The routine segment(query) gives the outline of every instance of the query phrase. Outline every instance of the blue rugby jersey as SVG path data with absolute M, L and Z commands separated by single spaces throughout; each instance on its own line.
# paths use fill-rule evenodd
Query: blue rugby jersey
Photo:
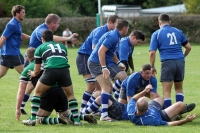
M 42 44 L 42 35 L 43 31 L 47 30 L 48 29 L 49 29 L 45 23 L 44 23 L 40 25 L 32 32 L 30 39 L 29 46 L 27 47 L 32 47 L 36 48 Z
M 184 57 L 182 49 L 182 46 L 186 44 L 188 42 L 186 37 L 185 36 L 182 32 L 182 31 L 174 27 L 172 27 L 169 25 L 165 25 L 160 29 L 154 32 L 151 37 L 150 47 L 149 51 L 154 50 L 156 51 L 158 49 L 160 54 L 160 58 L 161 62 L 165 60 L 183 60 L 184 62 Z
M 14 17 L 7 23 L 7 24 L 2 34 L 2 36 L 5 36 L 7 38 L 2 46 L 2 48 L 0 50 L 0 54 L 3 55 L 20 55 L 20 46 L 21 42 L 22 30 L 20 22 Z
M 89 60 L 93 62 L 101 64 L 100 63 L 98 53 L 98 51 L 101 45 L 103 45 L 109 50 L 106 53 L 106 64 L 107 66 L 111 66 L 116 65 L 112 59 L 112 57 L 113 57 L 116 50 L 118 44 L 121 38 L 121 36 L 118 30 L 115 29 L 115 30 L 110 31 L 104 34 L 99 40 L 95 48 L 92 52 L 89 58 Z
M 132 74 L 124 80 L 121 85 L 123 90 L 126 90 L 126 96 L 130 96 L 131 97 L 138 93 L 139 93 L 144 90 L 147 85 L 150 84 L 152 85 L 153 89 L 150 90 L 150 92 L 155 92 L 156 94 L 157 90 L 157 81 L 155 77 L 151 76 L 150 79 L 151 80 L 144 80 L 142 77 L 140 72 L 137 72 Z
M 134 49 L 134 46 L 131 45 L 129 36 L 128 36 L 126 37 L 125 37 L 121 39 L 116 51 L 117 56 L 121 62 L 123 60 L 128 61 L 128 58 L 130 55 L 131 57 Z
M 99 38 L 100 39 L 102 35 L 109 31 L 107 25 L 103 25 L 105 26 L 98 27 L 94 29 L 86 39 L 79 49 L 78 52 L 78 53 L 83 54 L 90 55 L 92 51 L 92 46 L 98 43 Z
M 149 106 L 147 112 L 144 114 L 140 116 L 139 116 L 135 113 L 137 112 L 136 101 L 135 99 L 131 98 L 131 99 L 128 104 L 127 109 L 129 120 L 133 123 L 137 125 L 155 126 L 164 125 L 168 125 L 168 123 L 167 122 L 162 120 L 162 118 L 158 110 L 153 107 Z

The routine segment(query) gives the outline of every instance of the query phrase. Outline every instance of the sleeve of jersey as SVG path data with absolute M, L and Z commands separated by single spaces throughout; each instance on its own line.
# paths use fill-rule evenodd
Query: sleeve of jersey
M 42 64 L 42 59 L 40 53 L 40 47 L 38 47 L 35 52 L 34 55 L 35 60 L 35 64 Z M 40 44 L 40 46 L 41 46 L 41 45 Z
M 106 36 L 104 41 L 101 43 L 108 49 L 110 49 L 112 47 L 113 43 L 113 38 L 108 35 L 109 36 Z
M 154 32 L 151 37 L 150 46 L 149 51 L 154 50 L 156 51 L 158 47 L 157 33 L 158 32 Z
M 135 114 L 136 110 L 137 109 L 135 105 L 136 105 L 136 103 L 135 99 L 131 98 L 132 99 L 128 102 L 127 109 L 128 116 L 130 121 L 134 123 Z
M 144 121 L 142 122 L 144 122 L 143 125 L 150 126 L 155 126 L 168 125 L 168 123 L 167 122 L 160 119 L 158 119 L 155 117 L 150 117 L 149 115 L 149 119 L 147 119 Z
M 182 32 L 181 30 L 182 36 L 182 46 L 185 46 L 188 42 L 187 38 L 186 37 Z
M 151 92 L 155 92 L 156 94 L 157 90 L 157 81 L 155 77 L 153 77 L 149 80 L 151 80 L 151 84 L 153 88 L 151 91 Z
M 127 82 L 126 93 L 127 96 L 132 97 L 134 94 L 136 85 L 135 84 L 134 79 L 133 79 L 130 77 Z
M 97 44 L 99 39 L 100 39 L 103 34 L 102 32 L 98 30 L 98 31 L 95 32 L 92 40 L 92 45 L 96 45 Z
M 126 41 L 122 41 L 119 45 L 119 51 L 118 49 L 119 53 L 119 57 L 120 61 L 124 60 L 128 61 L 128 56 L 129 56 L 128 52 L 129 54 L 128 44 L 127 46 L 124 42 Z
M 20 82 L 24 82 L 28 83 L 29 79 L 28 70 L 25 68 L 21 74 L 20 78 Z
M 5 29 L 3 33 L 2 32 L 2 36 L 6 36 L 4 37 L 8 38 L 15 32 L 16 26 L 12 24 L 8 24 Z

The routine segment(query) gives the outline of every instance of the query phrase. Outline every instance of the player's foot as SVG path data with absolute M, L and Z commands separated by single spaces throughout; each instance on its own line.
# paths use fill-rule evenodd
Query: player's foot
M 26 119 L 28 120 L 24 120 L 21 122 L 25 125 L 30 126 L 35 126 L 36 125 L 36 121 L 34 120 Z
M 115 120 L 107 116 L 107 117 L 104 118 L 100 117 L 100 121 L 104 121 L 111 122 L 115 121 Z
M 67 124 L 74 123 L 72 122 L 66 117 L 62 114 L 59 114 L 58 118 L 62 121 L 62 124 Z
M 186 104 L 186 105 L 185 109 L 179 114 L 183 114 L 191 111 L 195 108 L 196 104 L 194 103 L 189 103 L 191 104 Z
M 84 120 L 91 124 L 97 124 L 97 120 L 92 116 L 94 115 L 84 115 Z
M 24 109 L 20 109 L 22 115 L 27 115 L 26 111 Z

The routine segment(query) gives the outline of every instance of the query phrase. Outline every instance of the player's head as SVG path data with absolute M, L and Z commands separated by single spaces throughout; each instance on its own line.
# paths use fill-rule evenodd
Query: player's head
M 35 49 L 36 48 L 30 47 L 26 50 L 26 56 L 29 61 L 29 62 L 33 60 L 34 59 L 34 55 Z
M 13 6 L 13 7 L 11 11 L 11 13 L 15 18 L 16 16 L 18 20 L 23 20 L 25 16 L 25 7 L 20 5 L 17 5 Z
M 116 25 L 116 29 L 120 32 L 121 36 L 125 36 L 127 33 L 129 28 L 129 24 L 128 21 L 124 20 L 118 19 Z
M 138 30 L 135 30 L 131 32 L 129 36 L 131 44 L 134 46 L 139 45 L 141 42 L 145 40 L 145 36 L 144 35 L 142 32 Z
M 136 105 L 139 113 L 145 113 L 148 109 L 148 101 L 146 97 L 142 97 L 138 99 Z
M 158 17 L 158 22 L 160 27 L 161 26 L 164 24 L 170 24 L 171 22 L 169 16 L 166 14 L 162 14 Z
M 110 15 L 107 19 L 107 25 L 109 30 L 111 30 L 115 29 L 116 25 L 116 23 L 119 18 L 117 15 Z
M 60 22 L 61 18 L 56 14 L 51 14 L 53 13 L 49 14 L 48 15 L 45 19 L 45 23 L 48 27 L 48 28 L 54 32 L 55 31 L 56 31 L 60 24 Z
M 142 65 L 141 76 L 144 78 L 142 79 L 149 80 L 151 76 L 151 68 L 150 64 L 146 64 Z
M 43 30 L 42 37 L 42 42 L 46 42 L 53 41 L 53 34 L 51 30 L 45 30 L 44 32 Z

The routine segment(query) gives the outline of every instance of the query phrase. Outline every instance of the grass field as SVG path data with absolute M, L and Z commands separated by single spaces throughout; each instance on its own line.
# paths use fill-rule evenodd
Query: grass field
M 105 122 L 98 121 L 98 125 L 92 125 L 86 122 L 83 122 L 83 125 L 76 127 L 72 125 L 53 125 L 55 126 L 47 125 L 38 125 L 34 127 L 28 127 L 21 124 L 22 119 L 27 119 L 30 115 L 30 102 L 27 102 L 25 109 L 29 116 L 21 116 L 21 122 L 17 121 L 15 117 L 15 111 L 16 97 L 18 88 L 19 80 L 19 74 L 15 70 L 11 69 L 8 71 L 7 75 L 0 79 L 0 133 L 9 132 L 15 133 L 16 132 L 39 133 L 43 133 L 47 132 L 52 133 L 60 133 L 64 132 L 73 133 L 125 133 L 133 132 L 134 133 L 173 133 L 188 133 L 188 132 L 192 133 L 199 132 L 200 117 L 200 100 L 198 100 L 200 96 L 199 86 L 200 74 L 199 67 L 200 69 L 199 56 L 200 46 L 194 45 L 191 52 L 186 59 L 185 77 L 184 84 L 184 88 L 185 102 L 187 103 L 196 102 L 196 108 L 191 112 L 197 114 L 197 118 L 192 122 L 181 126 L 171 127 L 154 127 L 150 126 L 146 127 L 142 126 L 136 126 L 128 121 Z M 75 95 L 80 104 L 82 95 L 85 89 L 85 83 L 82 76 L 78 75 L 76 64 L 77 48 L 70 48 L 68 57 L 69 59 L 71 75 L 74 87 Z M 133 56 L 136 71 L 140 71 L 141 65 L 145 63 L 149 63 L 149 59 L 148 46 L 141 46 L 135 47 L 135 50 Z M 158 53 L 157 54 L 156 63 L 155 65 L 157 69 L 157 76 L 159 82 L 160 69 L 160 63 Z M 162 96 L 162 90 L 161 85 L 158 81 L 158 91 Z M 172 99 L 175 103 L 174 91 L 172 89 Z M 20 49 L 24 55 L 25 52 L 25 48 Z M 54 111 L 51 116 L 57 116 Z M 186 114 L 182 116 L 186 117 Z

